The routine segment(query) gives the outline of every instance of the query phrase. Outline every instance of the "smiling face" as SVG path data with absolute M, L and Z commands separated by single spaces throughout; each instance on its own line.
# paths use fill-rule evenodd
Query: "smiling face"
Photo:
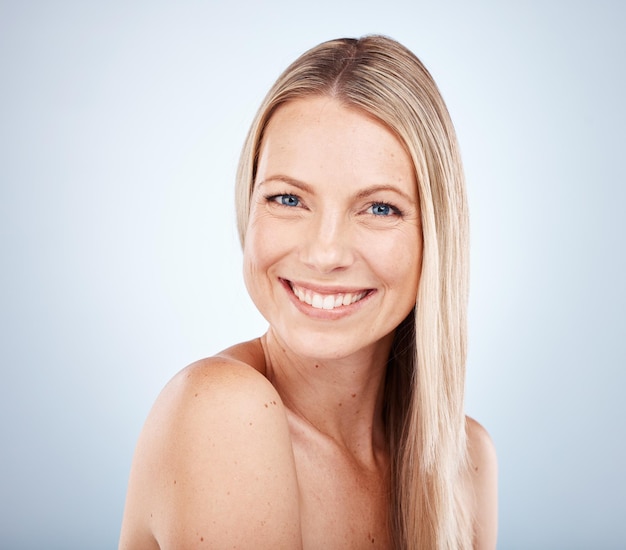
M 305 358 L 341 358 L 363 350 L 375 351 L 377 346 L 389 347 L 394 330 L 415 305 L 421 260 L 421 235 L 415 174 L 410 158 L 397 138 L 384 125 L 360 111 L 346 106 L 330 97 L 312 97 L 288 102 L 274 113 L 266 129 L 261 146 L 244 249 L 244 277 L 249 292 L 256 306 L 269 323 L 271 332 L 282 344 Z

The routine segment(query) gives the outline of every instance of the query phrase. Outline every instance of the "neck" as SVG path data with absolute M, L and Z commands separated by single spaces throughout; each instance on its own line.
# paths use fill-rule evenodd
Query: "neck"
M 351 356 L 331 359 L 302 357 L 293 352 L 271 329 L 261 340 L 266 362 L 266 375 L 278 391 L 292 418 L 292 424 L 305 431 L 313 430 L 319 436 L 329 438 L 356 457 L 368 461 L 375 457 L 376 452 L 387 447 L 383 419 L 383 397 L 386 366 L 393 334 L 371 348 L 364 349 Z

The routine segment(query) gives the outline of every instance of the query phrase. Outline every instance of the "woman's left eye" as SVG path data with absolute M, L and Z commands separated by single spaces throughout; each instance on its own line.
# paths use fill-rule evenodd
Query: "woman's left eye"
M 369 212 L 377 216 L 388 216 L 396 214 L 399 214 L 399 211 L 391 205 L 384 203 L 373 203 L 368 209 Z

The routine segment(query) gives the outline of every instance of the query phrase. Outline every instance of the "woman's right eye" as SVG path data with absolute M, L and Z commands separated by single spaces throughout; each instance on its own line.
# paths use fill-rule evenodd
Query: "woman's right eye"
M 275 202 L 284 206 L 293 207 L 299 206 L 300 200 L 296 195 L 288 194 L 281 194 L 272 196 L 266 198 L 271 202 Z

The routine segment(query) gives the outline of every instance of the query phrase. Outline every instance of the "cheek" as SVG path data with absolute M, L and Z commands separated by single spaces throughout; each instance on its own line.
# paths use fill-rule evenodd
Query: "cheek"
M 390 286 L 407 290 L 417 288 L 421 267 L 421 238 L 409 229 L 383 235 L 379 238 L 368 238 L 366 245 L 366 251 L 369 265 L 374 267 L 382 279 L 386 281 Z
M 390 283 L 396 291 L 400 293 L 403 300 L 405 297 L 408 304 L 414 305 L 416 301 L 420 275 L 420 266 L 417 256 L 408 256 L 394 264 L 389 271 Z
M 281 248 L 282 240 L 279 232 L 274 230 L 274 226 L 262 217 L 252 215 L 247 230 L 245 240 L 243 253 L 244 279 L 249 290 L 254 285 L 260 283 L 260 275 L 267 271 L 281 256 Z
M 259 273 L 263 271 L 263 264 L 264 260 L 267 256 L 264 245 L 265 240 L 256 231 L 249 228 L 247 232 L 244 245 L 243 256 L 244 280 L 249 292 L 253 294 L 253 287 L 259 283 Z

